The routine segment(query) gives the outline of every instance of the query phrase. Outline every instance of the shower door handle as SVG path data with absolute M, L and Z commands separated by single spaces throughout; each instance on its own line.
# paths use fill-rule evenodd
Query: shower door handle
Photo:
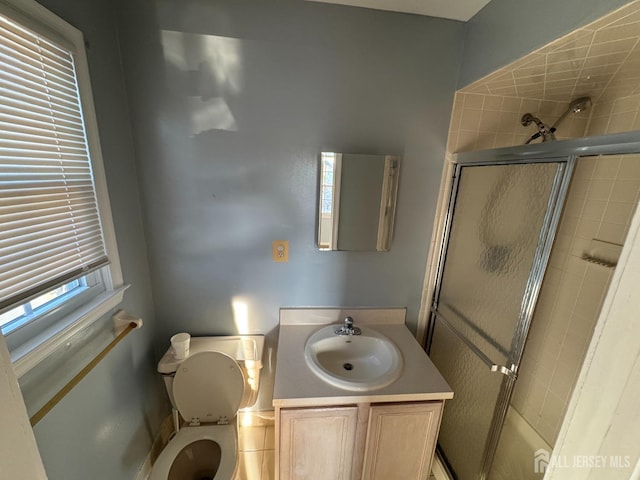
M 514 380 L 518 379 L 517 378 L 517 373 L 513 370 L 505 366 L 494 364 L 492 364 L 490 368 L 491 372 L 497 372 L 502 374 Z
M 489 367 L 491 372 L 498 372 L 508 377 L 513 380 L 517 379 L 517 372 L 511 368 L 501 365 L 496 364 L 475 345 L 453 326 L 441 313 L 434 309 L 432 309 L 432 313 L 460 340 L 482 361 Z

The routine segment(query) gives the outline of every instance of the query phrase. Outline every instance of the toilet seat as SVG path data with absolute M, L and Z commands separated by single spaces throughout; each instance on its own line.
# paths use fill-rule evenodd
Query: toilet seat
M 221 454 L 220 463 L 214 479 L 229 480 L 233 478 L 237 463 L 237 437 L 235 424 L 231 425 L 212 425 L 182 428 L 163 450 L 153 466 L 149 480 L 167 480 L 172 465 L 177 455 L 186 447 L 190 444 L 200 440 L 210 440 L 215 442 L 221 447 Z
M 182 417 L 193 426 L 202 423 L 209 423 L 228 424 L 236 415 L 244 393 L 245 380 L 243 372 L 236 361 L 225 353 L 213 351 L 197 353 L 183 361 L 176 371 L 173 383 L 173 394 L 176 406 Z
M 238 363 L 230 356 L 224 353 L 215 351 L 205 351 L 193 355 L 182 361 L 175 373 L 172 391 L 176 408 L 189 425 L 182 428 L 163 450 L 153 466 L 149 480 L 167 480 L 176 457 L 189 445 L 202 440 L 209 440 L 217 443 L 220 448 L 220 461 L 214 480 L 231 480 L 237 466 L 237 436 L 235 418 L 244 393 L 245 381 L 244 375 Z

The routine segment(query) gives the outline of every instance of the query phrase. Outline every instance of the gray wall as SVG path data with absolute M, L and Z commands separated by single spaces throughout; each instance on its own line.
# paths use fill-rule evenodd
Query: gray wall
M 198 335 L 237 333 L 231 302 L 238 300 L 248 305 L 249 332 L 268 333 L 277 327 L 280 306 L 408 306 L 408 325 L 415 328 L 454 91 L 460 59 L 464 24 L 459 22 L 294 0 L 272 2 L 240 0 L 198 1 L 134 0 L 121 3 L 121 44 L 141 183 L 154 295 L 161 345 L 178 330 Z M 315 247 L 318 153 L 324 151 L 403 154 L 395 235 L 391 253 L 318 252 Z M 290 240 L 289 263 L 271 262 L 271 242 L 277 239 Z M 269 408 L 270 400 L 262 398 L 261 408 Z
M 493 0 L 468 22 L 458 87 L 461 88 L 507 64 L 588 23 L 621 6 L 630 2 L 626 0 Z
M 154 314 L 135 165 L 113 12 L 108 0 L 40 0 L 42 4 L 84 32 L 88 47 L 89 66 L 110 197 L 125 282 L 131 284 L 122 307 L 130 313 L 141 316 L 145 323 L 143 328 L 132 333 L 121 343 L 58 405 L 33 429 L 49 480 L 100 480 L 133 479 L 150 449 L 152 440 L 165 409 L 154 368 L 155 356 L 153 349 Z

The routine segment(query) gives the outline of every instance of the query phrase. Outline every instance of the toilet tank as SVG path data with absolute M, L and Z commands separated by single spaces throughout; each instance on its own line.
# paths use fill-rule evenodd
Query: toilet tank
M 243 372 L 245 379 L 245 387 L 239 409 L 251 406 L 256 402 L 258 392 L 264 345 L 264 335 L 241 335 L 239 336 L 225 336 L 191 337 L 190 346 L 190 355 L 207 351 L 215 351 L 225 353 L 236 360 Z M 171 346 L 158 363 L 158 371 L 163 377 L 172 406 L 175 408 L 175 403 L 173 395 L 173 379 L 178 367 L 183 360 L 176 359 Z

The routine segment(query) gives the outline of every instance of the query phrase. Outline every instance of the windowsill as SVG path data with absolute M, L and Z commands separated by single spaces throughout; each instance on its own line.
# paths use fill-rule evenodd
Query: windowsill
M 119 288 L 102 293 L 45 331 L 33 338 L 28 342 L 11 352 L 11 358 L 16 376 L 20 378 L 45 359 L 52 353 L 59 348 L 73 336 L 99 319 L 122 302 L 125 292 L 130 286 L 125 285 Z

